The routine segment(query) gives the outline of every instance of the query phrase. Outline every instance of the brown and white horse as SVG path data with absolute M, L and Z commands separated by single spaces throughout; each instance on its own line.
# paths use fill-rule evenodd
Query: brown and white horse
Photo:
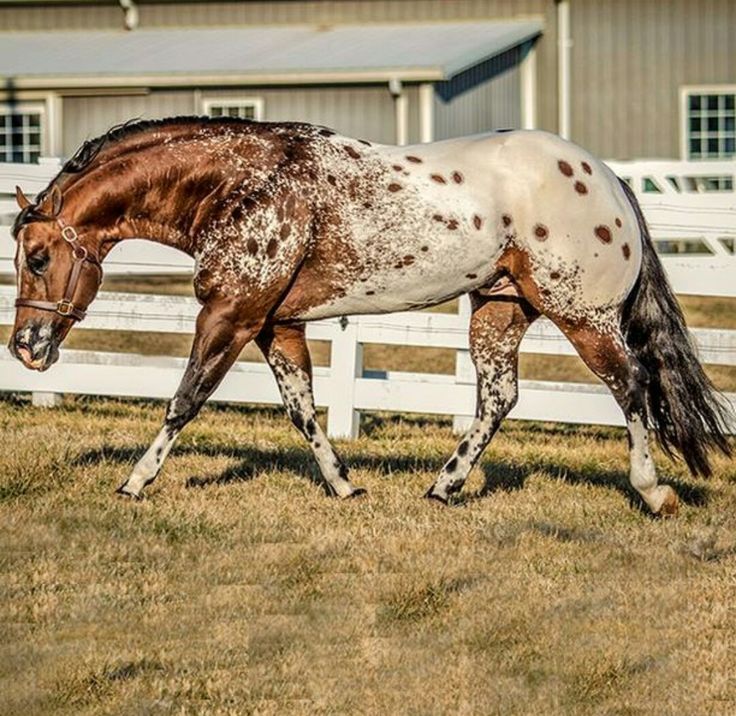
M 194 290 L 201 305 L 190 360 L 161 430 L 119 491 L 137 497 L 155 479 L 178 434 L 199 410 L 249 341 L 256 340 L 274 372 L 288 413 L 311 446 L 329 491 L 344 498 L 360 492 L 316 420 L 304 321 L 348 314 L 389 312 L 429 306 L 468 292 L 472 302 L 470 345 L 478 380 L 477 417 L 426 495 L 444 501 L 463 486 L 470 470 L 517 399 L 517 350 L 527 327 L 542 313 L 558 325 L 590 368 L 608 385 L 625 414 L 629 432 L 631 483 L 654 513 L 675 513 L 678 497 L 670 486 L 659 485 L 646 438 L 650 425 L 668 454 L 678 450 L 694 473 L 708 474 L 710 449 L 730 450 L 723 429 L 726 415 L 691 346 L 683 318 L 654 251 L 635 197 L 605 165 L 575 145 L 543 132 L 502 132 L 409 147 L 382 146 L 309 125 L 180 118 L 128 124 L 84 145 L 33 204 L 18 190 L 20 213 L 15 224 L 19 302 L 10 349 L 29 369 L 46 370 L 57 358 L 60 343 L 97 294 L 104 257 L 120 241 L 139 236 L 180 249 L 196 259 Z

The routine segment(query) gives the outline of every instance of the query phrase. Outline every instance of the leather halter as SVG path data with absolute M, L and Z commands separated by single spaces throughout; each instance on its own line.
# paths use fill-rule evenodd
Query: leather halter
M 80 238 L 75 228 L 65 223 L 63 219 L 57 217 L 56 222 L 61 229 L 62 238 L 71 245 L 73 252 L 73 262 L 71 272 L 65 290 L 63 298 L 57 302 L 20 298 L 16 299 L 15 304 L 16 308 L 22 306 L 54 312 L 63 317 L 82 322 L 86 315 L 86 311 L 74 305 L 73 300 L 84 264 L 89 263 L 96 267 L 101 277 L 102 269 L 99 260 L 84 247 L 77 243 Z

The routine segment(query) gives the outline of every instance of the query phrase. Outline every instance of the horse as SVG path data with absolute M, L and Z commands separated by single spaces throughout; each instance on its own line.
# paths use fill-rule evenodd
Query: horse
M 17 189 L 19 212 L 12 231 L 17 243 L 18 300 L 9 349 L 29 369 L 46 370 L 58 359 L 59 347 L 76 321 L 82 320 L 102 281 L 102 262 L 113 247 L 128 238 L 144 238 L 179 249 L 195 259 L 194 292 L 201 305 L 188 364 L 157 436 L 117 491 L 137 499 L 156 478 L 178 435 L 199 411 L 248 342 L 254 339 L 274 373 L 288 415 L 311 447 L 328 493 L 344 498 L 362 494 L 316 419 L 305 327 L 307 321 L 353 314 L 373 314 L 428 307 L 468 293 L 472 308 L 468 343 L 477 374 L 477 415 L 425 496 L 446 504 L 464 481 L 517 399 L 518 349 L 526 330 L 541 314 L 552 320 L 569 339 L 587 366 L 607 385 L 626 417 L 630 458 L 630 482 L 654 515 L 675 515 L 679 499 L 671 485 L 659 484 L 648 441 L 649 427 L 670 458 L 680 454 L 693 474 L 710 475 L 712 450 L 730 454 L 726 431 L 729 413 L 699 363 L 678 304 L 657 257 L 640 208 L 630 188 L 603 163 L 578 146 L 547 132 L 507 130 L 406 147 L 381 145 L 308 124 L 180 117 L 127 123 L 83 144 L 34 202 Z

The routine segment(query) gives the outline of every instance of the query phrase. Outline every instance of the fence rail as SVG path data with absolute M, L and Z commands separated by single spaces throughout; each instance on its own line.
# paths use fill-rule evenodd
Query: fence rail
M 474 375 L 468 354 L 467 304 L 461 304 L 460 314 L 413 312 L 320 321 L 308 325 L 307 337 L 331 342 L 331 366 L 315 369 L 315 395 L 318 406 L 328 409 L 328 431 L 332 436 L 351 437 L 358 434 L 360 411 L 381 410 L 453 415 L 457 429 L 468 423 L 475 411 Z M 639 196 L 657 242 L 698 241 L 704 248 L 700 255 L 672 254 L 663 256 L 663 262 L 677 293 L 736 297 L 736 258 L 732 249 L 736 236 L 736 194 L 731 190 L 736 163 L 643 162 L 639 163 L 611 163 L 619 175 L 629 178 Z M 25 370 L 3 347 L 0 351 L 0 391 L 31 391 L 38 394 L 75 393 L 137 397 L 168 398 L 174 393 L 184 368 L 185 359 L 90 351 L 63 351 L 59 364 L 43 375 Z M 87 320 L 74 330 L 98 329 L 191 334 L 199 307 L 195 300 L 185 297 L 102 292 L 90 309 Z M 510 417 L 536 420 L 621 425 L 624 417 L 608 392 L 603 386 L 565 382 L 522 381 L 520 400 Z M 370 343 L 447 348 L 457 351 L 456 372 L 452 375 L 363 370 L 362 347 Z M 126 242 L 106 260 L 106 274 L 190 273 L 192 260 L 178 252 L 145 242 Z M 0 216 L 7 218 L 0 228 L 0 273 L 11 272 L 14 247 L 7 227 L 15 210 L 8 199 L 16 182 L 30 194 L 41 190 L 59 166 L 51 162 L 37 166 L 10 165 L 0 168 Z M 214 395 L 213 400 L 274 404 L 280 402 L 276 384 L 265 364 L 237 362 Z M 705 328 L 692 331 L 703 361 L 720 365 L 736 366 L 736 331 Z M 551 355 L 575 355 L 574 349 L 554 325 L 542 319 L 533 325 L 522 343 L 521 352 Z M 0 326 L 13 322 L 15 287 L 1 286 L 0 291 Z M 664 189 L 657 192 L 647 191 L 647 180 Z M 736 394 L 727 395 L 735 410 Z M 721 191 L 707 191 L 716 185 Z

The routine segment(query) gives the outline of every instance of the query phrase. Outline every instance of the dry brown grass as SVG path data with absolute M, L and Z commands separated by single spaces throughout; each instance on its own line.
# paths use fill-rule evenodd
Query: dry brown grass
M 301 439 L 278 410 L 211 406 L 187 429 L 146 501 L 130 502 L 112 494 L 160 425 L 161 403 L 70 398 L 55 412 L 31 408 L 24 399 L 6 397 L 0 404 L 0 532 L 1 578 L 0 712 L 12 714 L 730 714 L 736 711 L 733 653 L 736 640 L 736 465 L 719 458 L 713 480 L 697 482 L 656 454 L 666 480 L 676 485 L 685 504 L 678 520 L 654 520 L 641 510 L 626 486 L 627 450 L 622 430 L 507 423 L 458 503 L 446 509 L 419 498 L 454 445 L 448 422 L 417 417 L 368 416 L 364 437 L 340 445 L 369 496 L 346 503 L 327 498 L 313 481 L 316 472 Z

